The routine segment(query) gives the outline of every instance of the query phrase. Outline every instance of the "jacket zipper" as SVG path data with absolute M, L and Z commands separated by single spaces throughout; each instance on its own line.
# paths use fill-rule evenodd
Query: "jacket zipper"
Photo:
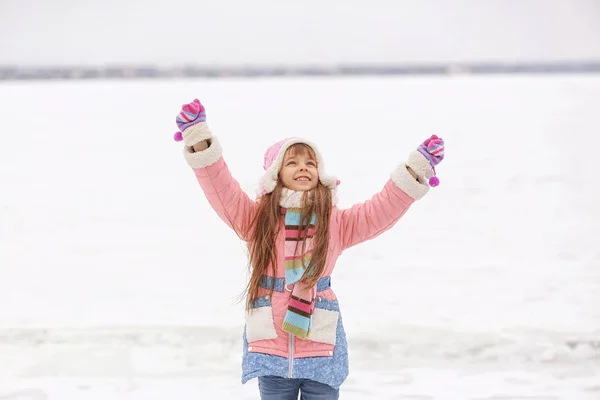
M 289 334 L 289 361 L 288 378 L 292 379 L 293 371 L 294 349 L 294 336 L 291 334 Z
M 294 349 L 294 337 L 295 336 L 290 333 L 288 333 L 289 337 L 289 356 L 288 377 L 291 379 L 293 375 L 293 371 Z M 285 229 L 285 218 L 282 218 L 281 221 L 282 228 Z M 285 247 L 285 235 L 283 239 L 284 241 L 284 249 Z M 286 283 L 284 280 L 284 290 L 286 287 Z
M 294 337 L 295 336 L 290 333 L 288 333 L 289 337 L 289 344 L 288 342 L 289 350 L 289 356 L 288 377 L 291 379 L 293 375 L 293 371 L 294 349 Z M 285 218 L 281 218 L 281 228 L 285 229 Z M 284 243 L 283 245 L 285 249 L 285 234 L 283 238 Z M 286 288 L 286 283 L 284 280 L 284 291 Z M 291 292 L 289 294 L 291 297 Z

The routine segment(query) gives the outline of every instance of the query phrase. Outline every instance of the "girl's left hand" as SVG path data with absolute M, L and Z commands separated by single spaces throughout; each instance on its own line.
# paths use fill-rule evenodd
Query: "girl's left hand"
M 421 182 L 428 182 L 432 186 L 436 186 L 439 184 L 439 180 L 435 176 L 435 167 L 440 164 L 444 157 L 445 148 L 443 139 L 433 134 L 431 137 L 427 139 L 414 151 L 409 156 L 406 165 L 415 172 Z
M 433 167 L 437 166 L 443 160 L 444 156 L 445 147 L 444 146 L 444 140 L 435 135 L 433 135 L 426 140 L 419 146 L 418 151 L 425 156 Z

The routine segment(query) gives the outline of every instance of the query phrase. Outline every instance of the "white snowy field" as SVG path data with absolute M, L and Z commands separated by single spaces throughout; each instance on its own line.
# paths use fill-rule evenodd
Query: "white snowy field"
M 600 193 L 595 162 L 600 144 L 600 77 L 578 76 L 461 77 L 435 77 L 252 80 L 5 82 L 0 87 L 0 399 L 258 399 L 256 380 L 240 385 L 242 307 L 235 299 L 243 289 L 247 271 L 244 246 L 209 207 L 172 136 L 179 107 L 197 96 L 205 105 L 212 131 L 220 137 L 229 166 L 247 192 L 254 194 L 262 169 L 263 149 L 286 136 L 301 135 L 318 142 L 330 172 L 341 178 L 340 207 L 366 200 L 383 186 L 395 166 L 428 135 L 437 134 L 446 139 L 447 157 L 437 170 L 442 183 L 412 208 L 391 232 L 345 252 L 331 281 L 339 297 L 349 340 L 352 373 L 341 391 L 341 399 L 495 399 L 600 399 Z

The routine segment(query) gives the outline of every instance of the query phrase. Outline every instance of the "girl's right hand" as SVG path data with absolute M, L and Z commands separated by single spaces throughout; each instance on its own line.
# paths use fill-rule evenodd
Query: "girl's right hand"
M 191 147 L 198 143 L 212 138 L 212 134 L 206 122 L 206 114 L 205 109 L 198 99 L 194 99 L 192 102 L 183 105 L 179 113 L 176 118 L 176 123 L 180 131 L 175 134 L 174 138 L 177 142 L 183 140 L 187 146 Z

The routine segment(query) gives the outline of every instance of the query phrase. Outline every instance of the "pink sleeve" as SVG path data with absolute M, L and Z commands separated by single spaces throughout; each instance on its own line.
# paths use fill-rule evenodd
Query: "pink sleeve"
M 393 227 L 411 206 L 416 201 L 399 188 L 390 179 L 382 190 L 370 199 L 362 203 L 356 204 L 350 208 L 341 210 L 338 217 L 338 222 L 340 229 L 340 234 L 341 250 L 343 250 L 376 237 Z
M 221 154 L 219 142 L 213 143 L 215 152 L 212 148 L 213 155 L 207 150 L 207 154 L 197 153 L 187 153 L 186 158 L 193 169 L 195 176 L 210 204 L 220 218 L 238 234 L 242 239 L 247 240 L 250 225 L 256 209 L 256 203 L 250 199 L 230 173 L 229 169 Z
M 428 193 L 430 185 L 420 180 L 416 180 L 408 171 L 405 164 L 400 164 L 391 174 L 390 178 L 382 190 L 366 202 L 355 205 L 348 209 L 342 210 L 338 213 L 339 236 L 342 251 L 359 243 L 375 238 L 395 225 L 415 201 L 420 199 Z

